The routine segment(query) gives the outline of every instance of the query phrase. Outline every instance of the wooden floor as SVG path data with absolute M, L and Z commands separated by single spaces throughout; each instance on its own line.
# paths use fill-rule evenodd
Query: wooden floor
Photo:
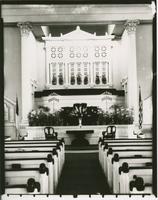
M 70 152 L 67 150 L 65 163 L 58 186 L 57 190 L 57 194 L 106 194 L 110 194 L 110 193 L 106 180 L 99 164 L 97 148 L 95 153 L 94 151 L 94 147 L 92 147 L 92 152 L 89 147 L 88 150 L 88 154 L 86 150 L 77 151 L 76 149 L 76 153 L 74 149 L 74 151 L 69 148 Z

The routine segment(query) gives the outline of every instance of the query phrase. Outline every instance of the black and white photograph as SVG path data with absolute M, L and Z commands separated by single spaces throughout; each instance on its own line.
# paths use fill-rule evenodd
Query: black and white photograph
M 77 4 L 73 3 L 67 4 L 25 4 L 1 4 L 1 27 L 3 42 L 3 55 L 4 89 L 4 179 L 3 183 L 4 193 L 1 200 L 6 200 L 8 195 L 62 195 L 90 195 L 103 196 L 106 200 L 106 195 L 157 195 L 157 156 L 156 147 L 157 143 L 156 130 L 156 69 L 154 40 L 156 4 L 153 0 L 147 3 L 123 4 L 98 4 Z

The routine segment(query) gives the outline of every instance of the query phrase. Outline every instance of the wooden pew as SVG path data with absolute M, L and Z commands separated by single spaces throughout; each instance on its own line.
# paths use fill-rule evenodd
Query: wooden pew
M 48 193 L 48 175 L 49 171 L 47 167 L 46 167 L 44 163 L 40 164 L 39 168 L 27 168 L 21 169 L 23 168 L 15 169 L 6 169 L 5 172 L 5 184 L 8 185 L 13 185 L 14 183 L 19 184 L 25 184 L 27 182 L 28 178 L 32 178 L 36 180 L 36 181 L 40 183 L 40 188 L 41 186 L 40 192 L 41 194 L 45 194 Z
M 58 157 L 59 175 L 60 176 L 62 168 L 63 168 L 64 161 L 63 158 L 63 153 L 62 149 L 55 144 L 54 143 L 54 147 L 53 145 L 49 146 L 34 146 L 36 147 L 27 145 L 25 146 L 20 146 L 20 148 L 17 144 L 15 147 L 5 147 L 5 152 L 13 152 L 17 151 L 15 152 L 20 151 L 18 152 L 25 151 L 23 152 L 30 151 L 36 151 L 40 150 L 45 151 L 51 151 L 54 149 L 52 148 L 57 148 L 58 150 L 57 149 L 58 153 Z
M 112 188 L 113 171 L 112 168 L 112 159 L 115 153 L 118 153 L 119 156 L 126 156 L 137 155 L 148 156 L 152 156 L 152 149 L 149 149 L 144 146 L 143 145 L 142 149 L 140 148 L 136 149 L 136 147 L 131 148 L 133 147 L 131 147 L 122 149 L 115 149 L 109 148 L 109 149 L 107 153 L 107 161 L 105 165 L 106 165 L 106 170 L 107 168 L 106 174 L 108 181 L 110 187 Z
M 58 154 L 56 150 L 57 149 L 53 149 L 53 151 L 28 151 L 12 152 L 5 152 L 5 159 L 21 159 L 25 158 L 26 160 L 26 158 L 31 159 L 29 158 L 34 159 L 41 158 L 46 157 L 44 158 L 50 157 L 49 155 L 50 153 L 53 157 L 54 162 L 53 169 L 53 173 L 52 171 L 54 178 L 54 188 L 56 189 L 58 182 L 59 178 L 59 174 L 58 159 Z M 51 163 L 50 164 L 51 166 Z
M 99 138 L 98 144 L 100 148 L 103 144 L 104 146 L 105 141 L 107 143 L 116 143 L 127 142 L 131 143 L 138 142 L 152 142 L 152 139 L 150 138 L 142 138 L 144 139 L 140 138 L 134 138 L 136 139 L 132 138 L 130 139 L 129 137 L 128 139 L 122 138 L 109 139 L 105 139 Z
M 20 145 L 24 145 L 29 144 L 34 145 L 38 144 L 37 145 L 41 144 L 40 145 L 44 144 L 47 145 L 56 144 L 60 142 L 64 144 L 64 139 L 59 139 L 61 140 L 48 140 L 50 141 L 42 140 L 26 140 L 28 141 L 15 140 L 5 141 L 5 146 L 7 146 L 12 145 L 10 146 L 14 145 L 12 146 L 19 144 Z
M 152 141 L 152 138 L 107 138 L 99 137 L 99 142 L 106 141 L 124 141 L 122 140 L 127 141 L 136 141 L 140 140 L 141 142 L 141 140 L 148 141 Z
M 119 147 L 121 150 L 121 146 L 125 146 L 123 147 L 127 146 L 127 148 L 130 144 L 131 148 L 133 146 L 140 147 L 145 145 L 146 146 L 150 146 L 149 148 L 151 147 L 152 143 L 150 142 L 145 143 L 147 142 L 136 142 L 136 141 L 133 143 L 126 142 L 114 143 L 116 142 L 108 143 L 106 142 L 102 147 L 102 153 L 100 157 L 101 161 L 100 161 L 102 168 L 106 170 L 105 167 L 106 167 L 105 164 L 106 156 L 107 152 L 110 147 L 112 148 Z
M 43 163 L 47 166 L 49 170 L 48 181 L 48 187 L 49 194 L 54 194 L 55 190 L 55 181 L 56 181 L 54 176 L 55 172 L 54 163 L 54 159 L 53 159 L 51 154 L 48 154 L 47 158 L 36 158 L 30 159 L 32 158 L 15 159 L 5 159 L 5 169 L 20 168 L 37 168 L 42 163 Z
M 99 145 L 99 160 L 101 164 L 101 165 L 103 169 L 103 158 L 105 145 L 115 144 L 118 145 L 122 145 L 122 143 L 133 144 L 152 144 L 152 139 L 109 139 L 107 140 L 99 140 L 98 147 Z
M 28 179 L 26 184 L 18 184 L 6 185 L 5 188 L 5 193 L 8 194 L 40 194 L 40 183 L 35 181 L 35 179 L 31 178 L 29 179 Z
M 105 141 L 107 143 L 114 143 L 127 142 L 131 143 L 138 142 L 152 142 L 152 138 L 142 138 L 144 139 L 140 138 L 134 138 L 136 139 L 132 138 L 130 139 L 129 137 L 128 139 L 122 138 L 108 139 L 103 139 L 99 138 L 98 144 L 99 146 L 104 145 Z
M 113 144 L 106 144 L 103 149 L 103 154 L 101 164 L 104 171 L 105 175 L 107 174 L 107 161 L 108 163 L 107 157 L 107 153 L 109 150 L 110 149 L 114 150 L 117 149 L 119 150 L 124 149 L 142 149 L 144 146 L 146 150 L 147 149 L 151 150 L 152 148 L 151 144 L 152 145 L 153 144 L 146 143 L 148 144 L 144 143 L 139 143 L 141 144 L 137 143 L 132 144 L 126 143 L 121 143 L 121 145 L 119 144 L 120 145 L 116 144 L 116 145 L 112 143 Z
M 49 143 L 49 147 L 47 143 L 43 143 L 43 142 L 39 144 L 38 141 L 36 144 L 34 141 L 33 145 L 30 141 L 29 143 L 22 142 L 22 144 L 18 142 L 19 143 L 13 143 L 12 141 L 12 144 L 6 145 L 5 143 L 5 151 L 27 151 L 43 149 L 45 150 L 49 150 L 53 147 L 56 147 L 58 150 L 58 154 L 59 160 L 58 158 L 59 164 L 59 175 L 61 174 L 61 170 L 62 170 L 65 159 L 65 149 L 64 142 L 60 141 L 61 142 L 57 142 Z
M 113 175 L 111 176 L 113 177 L 112 182 L 113 193 L 117 194 L 118 193 L 120 192 L 119 189 L 120 178 L 119 173 L 119 167 L 122 166 L 123 162 L 127 162 L 129 165 L 130 166 L 136 166 L 134 165 L 140 166 L 144 166 L 150 163 L 152 163 L 152 157 L 133 156 L 127 156 L 129 157 L 125 156 L 119 157 L 118 153 L 117 155 L 116 153 L 112 159 L 113 170 L 112 171 Z
M 42 163 L 44 163 L 47 167 L 48 163 L 48 158 L 44 157 L 42 158 L 21 158 L 7 159 L 3 160 L 6 162 L 4 162 L 5 166 L 5 169 L 10 169 L 18 167 L 21 168 L 30 168 L 37 167 Z M 52 156 L 50 153 L 49 155 L 52 157 Z M 53 158 L 52 159 L 53 161 Z
M 144 143 L 149 143 L 147 142 L 152 143 L 152 139 L 151 138 L 147 139 L 149 138 L 141 139 L 129 139 L 131 138 L 125 139 L 123 139 L 119 138 L 121 139 L 115 138 L 117 139 L 99 139 L 98 143 L 99 149 L 99 153 L 102 149 L 102 146 L 106 144 L 106 143 L 110 144 L 111 143 L 118 144 L 127 142 L 125 143 L 138 143 L 139 141 L 139 143 L 143 142 Z
M 63 139 L 60 140 L 52 141 L 44 141 L 46 140 L 42 141 L 43 140 L 38 141 L 34 140 L 36 141 L 13 141 L 5 142 L 5 148 L 9 148 L 10 150 L 8 151 L 11 151 L 11 149 L 14 150 L 12 151 L 17 150 L 12 147 L 18 147 L 16 146 L 20 147 L 18 149 L 22 151 L 21 147 L 26 147 L 26 151 L 27 149 L 27 145 L 31 150 L 31 146 L 32 148 L 37 147 L 42 148 L 44 146 L 55 147 L 55 145 L 57 146 L 58 150 L 61 150 L 57 153 L 61 154 L 58 156 L 62 158 L 58 160 L 61 162 L 59 163 L 61 170 L 60 169 L 60 173 L 62 169 L 65 161 L 65 144 Z
M 37 161 L 37 160 L 41 160 L 42 155 L 44 155 L 45 160 L 44 162 L 48 167 L 51 175 L 49 177 L 49 194 L 53 194 L 56 188 L 58 181 L 64 162 L 65 158 L 64 153 L 65 155 L 65 148 L 64 141 L 62 138 L 59 142 L 59 140 L 51 140 L 47 141 L 43 140 L 44 141 L 40 140 L 28 141 L 30 140 L 24 141 L 10 141 L 5 142 L 5 146 L 6 156 L 11 156 L 7 153 L 12 153 L 11 159 L 14 157 L 14 161 L 17 160 L 23 159 L 25 156 L 25 161 L 20 161 L 23 162 L 22 166 L 25 166 L 30 164 L 30 159 L 36 160 L 36 161 L 33 162 L 35 167 L 39 161 Z M 28 152 L 29 154 L 30 155 L 23 154 L 25 155 L 24 157 L 19 154 L 17 154 L 17 152 Z M 39 152 L 38 154 L 34 155 L 31 153 L 36 153 Z M 16 158 L 14 154 L 14 151 L 16 151 Z M 47 154 L 47 159 L 48 163 L 46 163 L 46 156 Z M 51 154 L 53 154 L 53 158 L 52 159 Z M 53 160 L 53 165 L 52 163 Z M 51 186 L 53 185 L 54 187 Z
M 113 185 L 113 179 L 112 181 L 113 174 L 113 170 L 111 170 L 112 165 L 111 167 L 110 165 L 112 156 L 113 158 L 113 153 L 117 153 L 117 149 L 119 151 L 119 155 L 121 152 L 121 156 L 131 156 L 135 155 L 148 156 L 152 157 L 152 140 L 151 138 L 149 139 L 115 139 L 101 140 L 100 138 L 99 145 L 99 159 L 103 169 L 104 169 L 105 174 L 106 174 L 111 187 L 112 189 Z M 142 148 L 144 145 L 147 146 L 145 152 Z M 123 150 L 126 146 L 128 151 L 124 153 L 124 150 Z M 127 146 L 128 145 L 132 146 L 133 150 L 128 147 Z M 109 156 L 108 158 L 107 155 L 105 152 L 106 152 L 108 151 Z M 142 162 L 143 163 L 138 165 L 144 165 L 146 164 Z M 109 152 L 108 149 L 109 149 L 109 147 L 111 152 Z M 128 154 L 130 155 L 127 155 L 127 152 L 129 153 Z M 120 150 L 118 149 L 116 148 L 120 148 Z M 105 165 L 109 165 L 108 167 Z M 130 153 L 128 152 L 130 151 L 131 151 Z M 151 162 L 151 157 L 150 160 Z M 108 164 L 105 163 L 107 162 Z M 110 173 L 107 172 L 109 171 Z M 135 149 L 134 147 L 135 145 Z M 108 160 L 109 158 L 109 162 Z M 136 149 L 137 148 L 139 149 Z
M 20 148 L 20 146 L 27 146 L 25 145 L 34 146 L 48 146 L 58 144 L 61 148 L 62 146 L 63 156 L 63 161 L 65 160 L 65 156 L 64 158 L 65 152 L 65 144 L 64 139 L 62 139 L 58 140 L 49 141 L 43 140 L 34 140 L 20 141 L 16 140 L 6 141 L 5 143 L 5 147 L 15 147 L 17 144 Z
M 134 176 L 139 176 L 146 180 L 146 182 L 151 183 L 152 183 L 152 166 L 134 166 L 130 167 L 129 168 L 128 163 L 124 162 L 120 168 L 119 167 L 120 181 L 120 193 L 123 194 L 129 194 L 130 192 L 130 180 L 131 182 Z

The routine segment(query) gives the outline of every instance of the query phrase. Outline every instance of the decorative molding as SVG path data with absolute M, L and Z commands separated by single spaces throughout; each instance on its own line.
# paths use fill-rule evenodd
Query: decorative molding
M 128 81 L 128 77 L 126 77 L 121 80 L 121 85 L 124 86 Z
M 127 20 L 125 24 L 124 24 L 126 31 L 127 29 L 128 34 L 131 34 L 136 32 L 136 29 L 137 25 L 141 22 L 138 20 Z
M 21 36 L 27 36 L 25 37 L 29 36 L 30 32 L 32 29 L 32 27 L 30 23 L 28 22 L 20 22 L 16 25 L 20 28 Z

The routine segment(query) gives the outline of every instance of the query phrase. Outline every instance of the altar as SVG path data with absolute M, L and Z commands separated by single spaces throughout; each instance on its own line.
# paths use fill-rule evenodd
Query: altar
M 71 143 L 72 146 L 85 146 L 89 145 L 89 144 L 88 140 L 85 139 L 85 135 L 88 134 L 93 134 L 94 132 L 94 130 L 70 130 L 65 132 L 67 133 L 65 134 L 73 134 L 75 138 L 74 139 Z

